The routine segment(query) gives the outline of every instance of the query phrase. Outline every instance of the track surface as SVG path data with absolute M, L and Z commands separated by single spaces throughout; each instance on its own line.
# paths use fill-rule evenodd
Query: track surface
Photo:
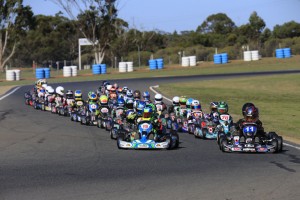
M 87 127 L 71 121 L 67 118 L 36 110 L 24 104 L 23 95 L 30 87 L 25 86 L 0 102 L 0 200 L 13 200 L 70 199 L 74 200 L 99 199 L 215 199 L 263 199 L 300 199 L 300 151 L 286 146 L 281 154 L 234 154 L 222 153 L 218 148 L 216 141 L 204 141 L 187 134 L 180 134 L 181 145 L 179 149 L 170 151 L 124 150 L 117 150 L 116 141 L 110 139 L 107 131 L 94 127 Z M 236 77 L 237 75 L 225 76 L 200 76 L 147 79 L 119 80 L 119 84 L 142 90 L 149 90 L 149 85 L 156 85 L 160 83 Z M 83 83 L 67 83 L 62 85 L 67 89 L 81 89 L 86 93 L 90 90 L 94 90 L 99 86 L 100 82 L 87 82 Z M 237 76 L 250 76 L 245 73 Z M 255 73 L 254 75 L 268 75 Z

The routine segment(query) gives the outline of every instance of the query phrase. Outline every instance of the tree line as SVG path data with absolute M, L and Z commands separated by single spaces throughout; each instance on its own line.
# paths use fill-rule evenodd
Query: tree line
M 118 11 L 115 0 L 79 0 L 75 1 L 59 0 L 51 0 L 62 7 L 69 17 L 65 17 L 61 11 L 53 16 L 35 15 L 30 6 L 24 6 L 21 0 L 13 0 L 9 1 L 0 1 L 0 69 L 3 70 L 6 65 L 17 67 L 31 66 L 33 61 L 44 66 L 54 65 L 58 61 L 66 60 L 78 63 L 78 38 L 88 38 L 93 45 L 82 48 L 82 64 L 104 63 L 114 67 L 118 61 L 134 61 L 135 65 L 147 65 L 150 58 L 164 58 L 166 64 L 178 64 L 181 56 L 197 55 L 197 60 L 206 61 L 211 61 L 216 50 L 228 53 L 230 59 L 242 59 L 243 50 L 258 50 L 263 57 L 273 57 L 276 48 L 290 47 L 293 54 L 300 54 L 300 24 L 294 21 L 287 22 L 281 25 L 276 25 L 271 31 L 255 10 L 249 17 L 248 23 L 238 26 L 224 13 L 211 14 L 194 30 L 190 30 L 170 33 L 159 30 L 147 31 L 129 27 L 129 23 L 117 17 Z M 73 7 L 77 8 L 75 16 Z

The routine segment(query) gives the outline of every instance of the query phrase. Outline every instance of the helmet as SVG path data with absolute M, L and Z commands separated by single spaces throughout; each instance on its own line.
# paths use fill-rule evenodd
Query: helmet
M 146 105 L 144 101 L 139 101 L 136 109 L 137 112 L 140 116 L 142 114 L 143 110 L 144 109 Z
M 63 96 L 64 94 L 64 88 L 62 86 L 58 86 L 55 91 L 56 91 L 57 94 Z
M 103 87 L 104 86 L 109 85 L 109 82 L 105 80 L 103 81 L 102 82 Z
M 246 122 L 256 122 L 259 118 L 259 114 L 258 109 L 254 106 L 249 106 L 245 109 L 245 113 L 244 117 Z
M 43 85 L 42 83 L 42 88 L 46 89 L 47 85 L 48 86 L 45 82 Z
M 213 112 L 217 112 L 218 102 L 211 102 L 210 105 L 210 111 Z
M 151 110 L 155 112 L 156 112 L 156 106 L 154 104 L 150 103 L 145 106 L 153 109 Z
M 179 100 L 181 99 L 177 96 L 174 96 L 172 100 L 174 106 L 175 105 L 179 105 Z
M 149 100 L 150 98 L 150 93 L 147 91 L 146 90 L 143 94 L 143 98 Z
M 126 96 L 130 98 L 134 96 L 133 95 L 132 90 L 127 90 L 126 95 Z
M 186 106 L 189 110 L 191 107 L 191 105 L 194 100 L 193 98 L 188 98 L 190 99 L 187 99 L 186 104 Z
M 113 86 L 115 89 L 119 89 L 117 88 L 119 87 L 117 83 L 114 83 Z
M 105 95 L 101 95 L 99 99 L 100 99 L 100 103 L 103 107 L 103 105 L 108 105 L 108 97 Z
M 46 89 L 46 91 L 47 93 L 52 95 L 53 93 L 54 95 L 54 90 L 51 86 L 47 86 Z
M 219 102 L 218 105 L 217 110 L 219 114 L 224 114 L 228 112 L 228 104 L 225 102 Z
M 118 106 L 118 107 L 122 107 L 123 108 L 125 104 L 125 102 L 123 98 L 118 98 L 117 102 Z
M 97 101 L 97 96 L 95 92 L 90 92 L 89 91 L 88 96 L 89 101 L 95 101 L 93 102 Z
M 179 104 L 182 105 L 186 105 L 187 101 L 187 100 L 186 96 L 181 96 L 179 99 Z
M 110 91 L 112 87 L 112 85 L 106 85 L 106 90 Z
M 135 90 L 133 94 L 134 99 L 140 99 L 141 97 L 141 92 L 139 90 Z
M 160 94 L 156 94 L 155 97 L 155 103 L 161 103 L 163 99 L 162 95 Z
M 197 100 L 193 100 L 191 105 L 191 109 L 196 110 L 201 110 L 201 105 L 199 101 Z
M 242 114 L 245 118 L 245 112 L 247 108 L 247 107 L 254 106 L 254 107 L 256 106 L 252 103 L 248 102 L 249 103 L 245 103 L 242 108 Z
M 124 86 L 122 91 L 125 96 L 127 93 L 128 87 L 126 86 Z
M 134 101 L 131 99 L 127 99 L 126 104 L 126 108 L 129 109 L 133 109 L 133 107 Z
M 81 90 L 75 90 L 75 101 L 81 101 L 82 99 L 82 94 Z
M 47 84 L 47 80 L 45 79 L 40 79 L 36 81 L 36 86 L 38 87 L 42 87 L 43 84 Z
M 66 98 L 69 99 L 73 99 L 74 97 L 73 91 L 69 90 L 68 90 L 66 94 Z
M 123 89 L 120 87 L 119 87 L 117 91 L 118 91 L 119 94 L 121 94 Z
M 143 110 L 142 117 L 145 118 L 151 118 L 153 112 L 152 108 L 149 107 L 145 107 Z

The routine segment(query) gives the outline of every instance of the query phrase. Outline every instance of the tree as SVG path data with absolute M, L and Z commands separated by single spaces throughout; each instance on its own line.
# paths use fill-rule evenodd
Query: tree
M 73 20 L 78 22 L 78 28 L 84 37 L 91 41 L 95 55 L 95 59 L 96 63 L 100 63 L 104 60 L 105 53 L 109 48 L 112 41 L 116 38 L 119 33 L 119 29 L 121 29 L 123 24 L 120 24 L 121 20 L 117 20 L 117 9 L 115 5 L 116 0 L 72 0 L 74 1 L 66 0 L 52 0 L 63 8 Z M 76 17 L 74 13 L 79 13 Z
M 26 6 L 25 8 L 22 4 L 24 2 L 21 0 L 2 0 L 0 3 L 0 70 L 4 72 L 4 67 L 9 60 L 11 59 L 15 52 L 18 42 L 23 34 L 26 34 L 26 30 L 28 30 L 31 23 L 32 18 L 33 14 L 30 7 Z
M 225 14 L 223 13 L 217 13 L 219 14 L 214 14 L 209 16 L 197 29 L 197 32 L 204 33 L 225 34 L 228 34 L 232 32 L 236 27 L 235 23 Z
M 295 22 L 296 21 L 292 21 L 285 23 L 281 26 L 277 25 L 274 27 L 273 34 L 275 38 L 281 38 L 279 39 L 287 38 L 300 37 L 300 24 Z
M 263 19 L 258 16 L 257 13 L 258 12 L 253 12 L 250 16 L 249 20 L 249 24 L 251 28 L 251 38 L 255 40 L 258 40 L 266 25 Z

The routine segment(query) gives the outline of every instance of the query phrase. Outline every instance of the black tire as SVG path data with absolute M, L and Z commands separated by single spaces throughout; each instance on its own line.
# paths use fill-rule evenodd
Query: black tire
M 124 148 L 120 147 L 119 143 L 121 142 L 119 141 L 124 141 L 125 135 L 122 133 L 120 133 L 117 137 L 117 145 L 118 149 L 122 149 Z
M 115 139 L 113 136 L 113 132 L 112 134 L 113 129 L 111 129 L 110 132 L 110 137 L 111 139 Z
M 225 147 L 227 144 L 227 140 L 223 139 L 222 139 L 220 143 L 222 144 L 220 145 L 221 147 L 222 152 L 225 152 Z
M 203 130 L 202 128 L 202 139 L 206 139 L 206 135 L 208 131 L 207 130 L 205 127 Z
M 43 103 L 41 106 L 41 110 L 44 111 L 45 111 L 45 105 Z
M 283 148 L 283 140 L 282 136 L 278 136 L 277 138 L 278 146 L 278 152 L 281 152 Z
M 70 117 L 72 122 L 73 120 L 74 122 L 73 116 L 72 114 Z
M 99 118 L 97 121 L 97 127 L 100 128 L 101 128 L 101 120 Z
M 179 135 L 176 133 L 172 133 L 172 135 L 173 141 L 171 142 L 174 142 L 174 137 L 176 137 L 175 143 L 172 144 L 175 146 L 173 148 L 175 149 L 179 147 Z
M 166 136 L 166 141 L 169 141 L 169 147 L 168 145 L 167 150 L 171 150 L 173 145 L 172 142 L 172 138 L 170 136 Z
M 277 139 L 273 139 L 272 141 L 272 145 L 273 145 L 275 150 L 274 153 L 277 153 L 278 151 L 278 140 Z

